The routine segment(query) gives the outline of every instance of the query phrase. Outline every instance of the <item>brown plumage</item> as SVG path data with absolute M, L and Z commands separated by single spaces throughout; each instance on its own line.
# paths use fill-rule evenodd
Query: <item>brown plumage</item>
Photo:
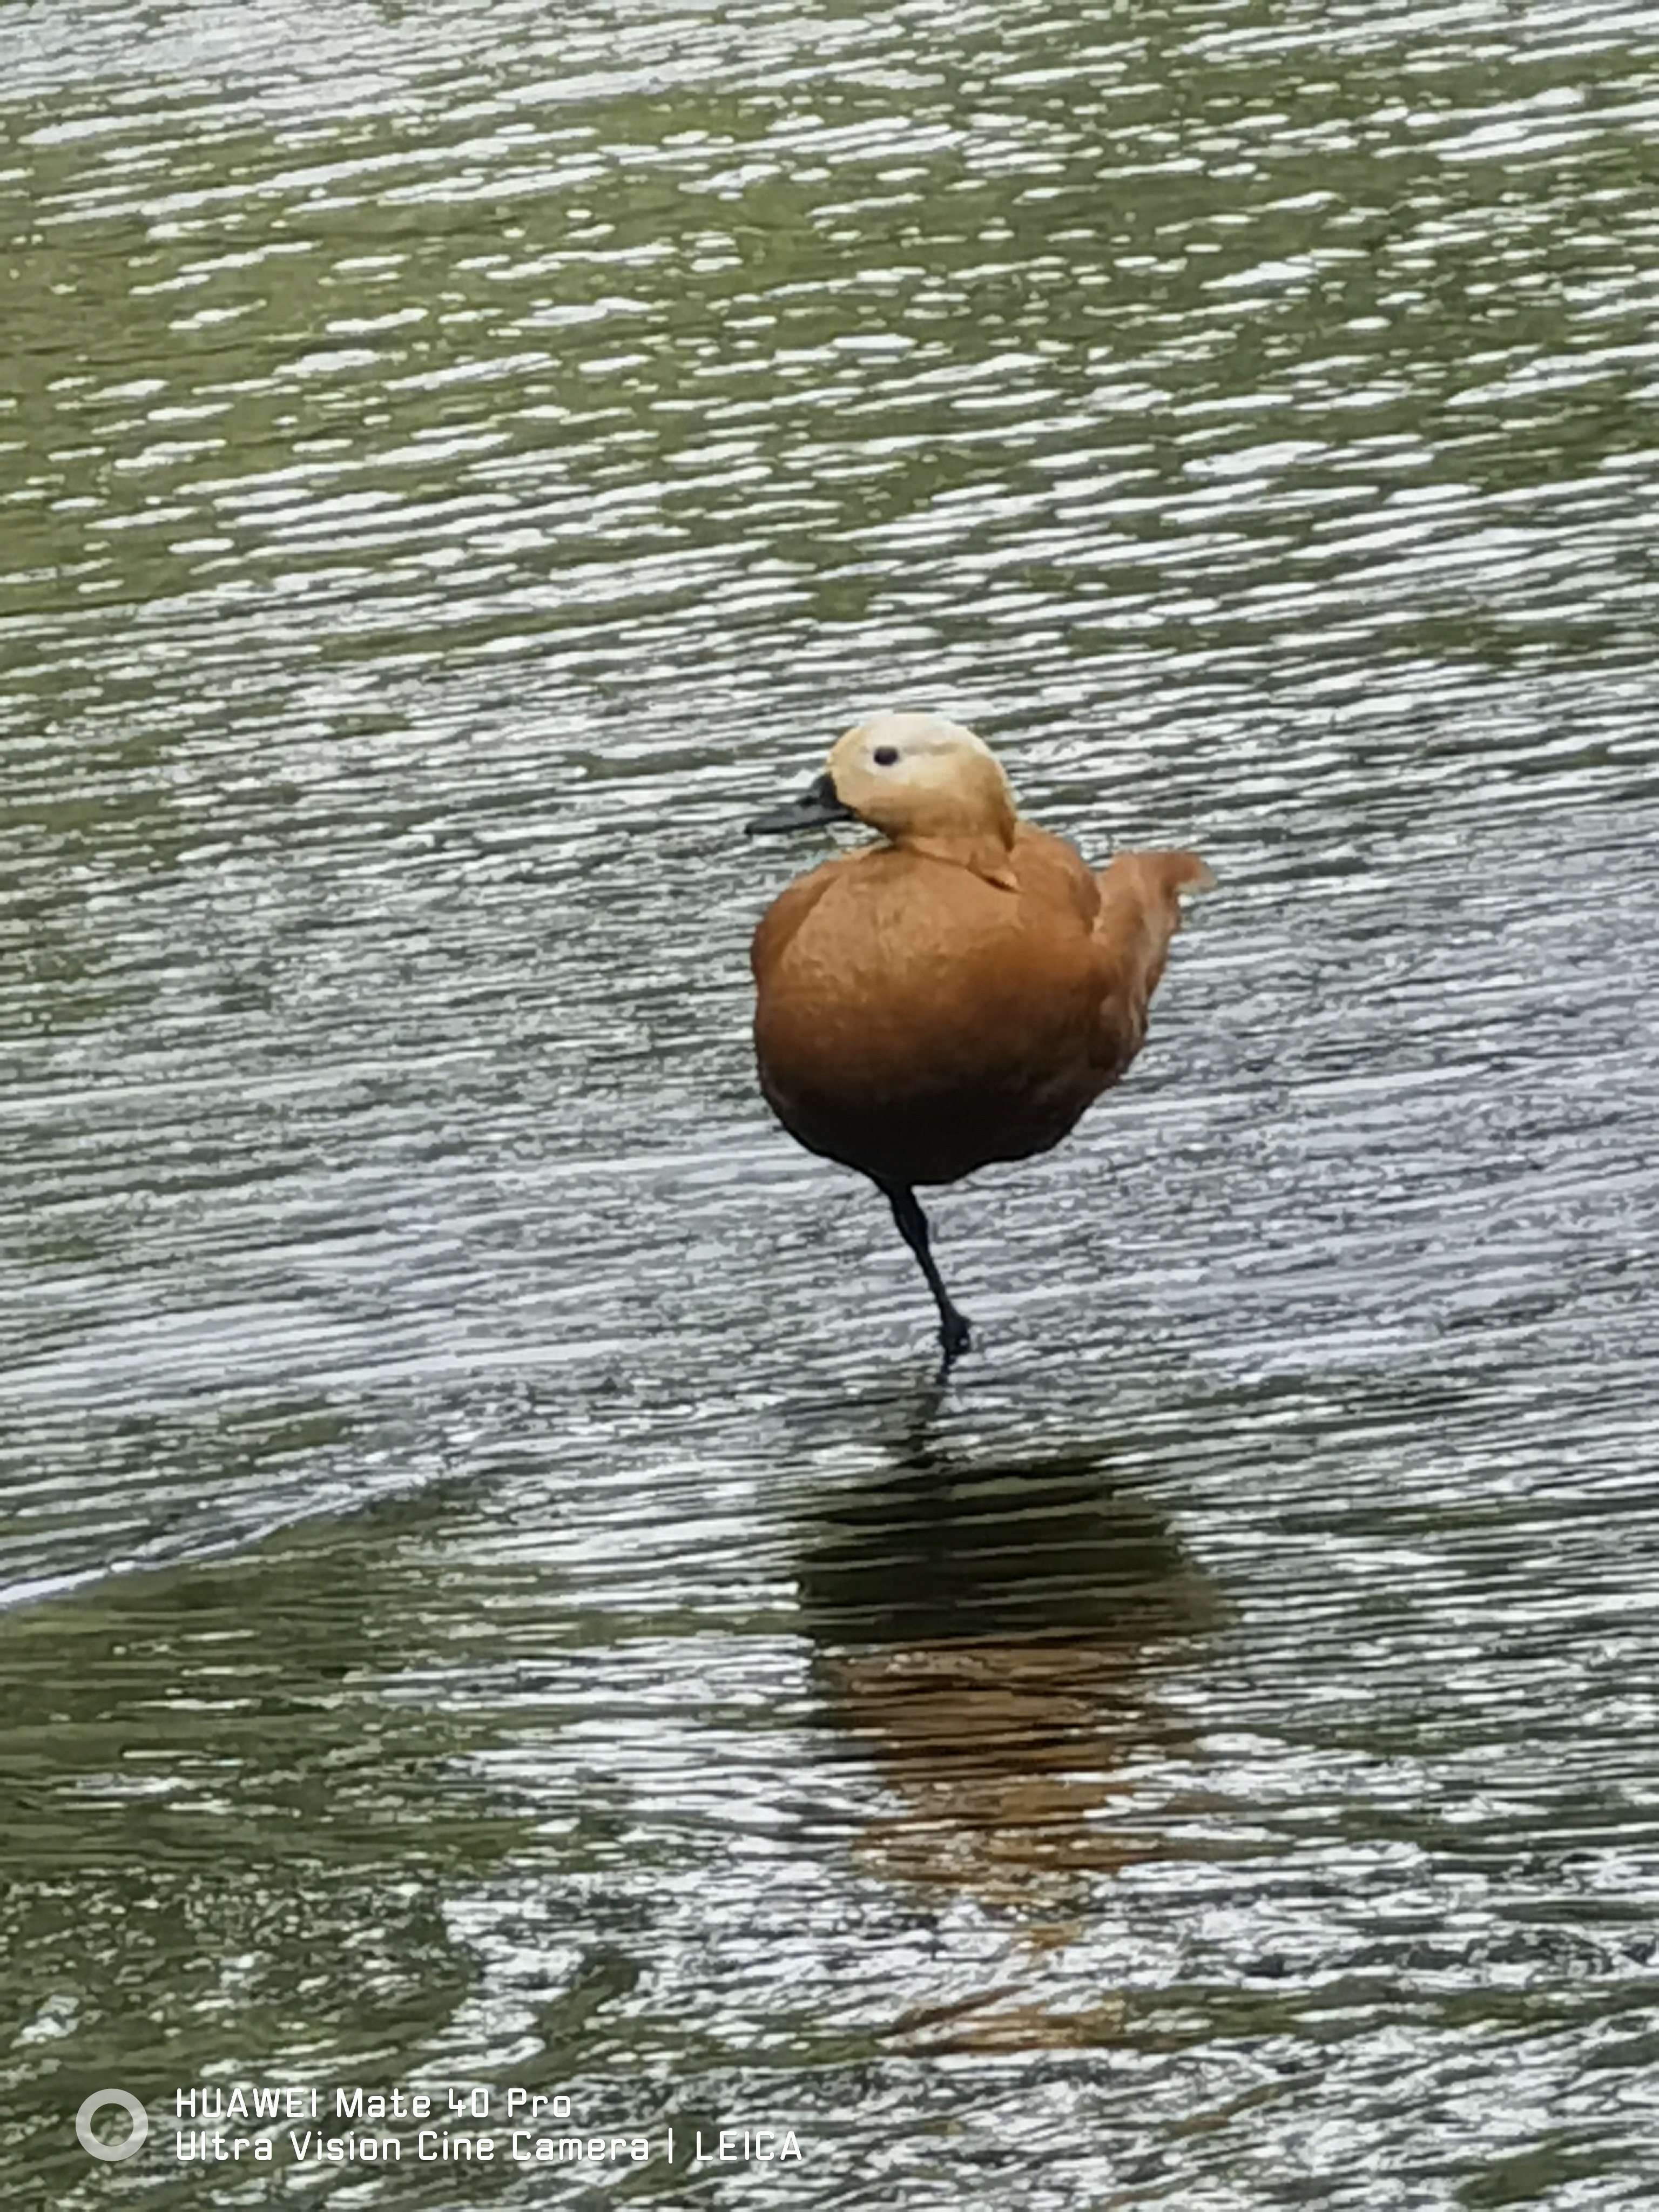
M 882 1188 L 937 1299 L 946 1364 L 969 1344 L 969 1329 L 939 1279 L 915 1185 L 954 1182 L 991 1161 L 1020 1158 L 1053 1147 L 1128 1066 L 1146 1039 L 1147 1009 L 1180 920 L 1180 893 L 1212 882 L 1208 867 L 1190 851 L 1124 853 L 1097 874 L 1066 841 L 1019 820 L 1000 765 L 973 732 L 930 714 L 884 714 L 844 733 L 806 798 L 750 825 L 760 830 L 855 818 L 883 831 L 889 842 L 829 861 L 789 884 L 762 918 L 751 950 L 757 994 L 755 1034 L 762 1089 L 781 1122 L 808 1149 L 862 1171 Z

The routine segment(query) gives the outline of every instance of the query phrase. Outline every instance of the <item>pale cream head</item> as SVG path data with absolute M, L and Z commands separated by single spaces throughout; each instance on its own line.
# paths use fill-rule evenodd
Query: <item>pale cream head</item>
M 970 729 L 932 714 L 890 712 L 848 730 L 831 749 L 827 766 L 837 797 L 853 812 L 900 846 L 958 861 L 995 882 L 1007 878 L 1006 856 L 1012 842 L 1016 817 L 1014 801 L 1004 772 L 988 746 Z

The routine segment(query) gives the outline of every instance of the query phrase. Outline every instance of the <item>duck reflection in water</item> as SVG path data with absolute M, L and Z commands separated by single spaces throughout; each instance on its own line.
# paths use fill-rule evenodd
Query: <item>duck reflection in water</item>
M 805 1148 L 865 1173 L 880 1188 L 936 1301 L 945 1367 L 969 1345 L 969 1328 L 942 1281 L 915 1186 L 953 1182 L 991 1162 L 1022 1159 L 1057 1145 L 1095 1099 L 1124 1074 L 1146 1041 L 1148 1008 L 1181 919 L 1181 895 L 1212 883 L 1209 868 L 1190 851 L 1123 853 L 1097 874 L 1068 842 L 1020 820 L 1003 769 L 974 732 L 931 714 L 886 714 L 845 732 L 805 797 L 750 824 L 757 832 L 855 821 L 882 831 L 887 843 L 829 861 L 791 884 L 765 913 L 753 940 L 757 1053 L 762 1090 L 782 1124 Z
M 1117 1486 L 1100 1464 L 1081 1456 L 1033 1464 L 953 1465 L 921 1447 L 824 1510 L 802 1546 L 799 1590 L 831 1720 L 871 1753 L 901 1808 L 861 1831 L 859 1855 L 886 1880 L 967 1893 L 985 1907 L 1017 1915 L 1025 1943 L 1062 1946 L 1089 1920 L 1102 1876 L 1172 1849 L 1138 1817 L 1122 1771 L 1152 1750 L 1182 1756 L 1186 1732 L 1157 1699 L 1157 1672 L 1174 1645 L 1205 1634 L 1223 1615 L 1217 1589 L 1188 1559 L 1156 1507 Z M 1085 2016 L 1019 2005 L 1018 1983 L 947 2008 L 949 2047 L 1041 2046 L 1112 2039 L 1121 2021 L 1115 2001 Z M 902 2023 L 904 2033 L 944 2033 L 943 2018 Z

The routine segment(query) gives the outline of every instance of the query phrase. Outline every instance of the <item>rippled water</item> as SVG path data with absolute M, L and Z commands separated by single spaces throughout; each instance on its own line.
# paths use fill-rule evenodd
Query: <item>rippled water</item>
M 1067 6 L 191 6 L 40 0 L 0 15 L 0 225 L 10 374 L 0 407 L 0 1032 L 4 1037 L 4 1884 L 0 2153 L 16 2203 L 581 2204 L 627 2197 L 909 2207 L 1638 2205 L 1659 2160 L 1659 1454 L 1654 1449 L 1659 701 L 1655 560 L 1659 21 L 1616 0 Z M 748 931 L 796 858 L 739 835 L 858 713 L 898 702 L 963 714 L 999 744 L 1029 811 L 1084 843 L 1194 842 L 1222 878 L 1173 961 L 1146 1059 L 1062 1152 L 942 1197 L 939 1249 L 982 1347 L 936 1389 L 929 1303 L 875 1195 L 792 1148 L 757 1101 L 746 1047 Z M 642 2169 L 179 2164 L 176 2084 L 522 2083 L 653 2141 Z M 71 2132 L 81 2098 L 117 2082 L 149 2102 L 155 2134 L 134 2161 L 94 2166 Z M 696 2128 L 795 2128 L 800 2166 L 690 2166 Z

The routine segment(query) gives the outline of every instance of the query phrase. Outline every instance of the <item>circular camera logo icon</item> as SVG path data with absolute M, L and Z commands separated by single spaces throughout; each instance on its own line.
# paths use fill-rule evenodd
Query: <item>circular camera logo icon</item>
M 112 2087 L 93 2092 L 82 2104 L 76 2117 L 76 2131 L 82 2147 L 90 2156 L 105 2161 L 119 2161 L 136 2154 L 146 2140 L 149 2123 L 146 2111 L 137 2097 L 124 2090 Z M 125 2141 L 113 2143 L 103 2141 L 93 2132 L 92 2121 L 103 2106 L 112 2104 L 123 2107 L 131 2119 L 131 2132 Z

